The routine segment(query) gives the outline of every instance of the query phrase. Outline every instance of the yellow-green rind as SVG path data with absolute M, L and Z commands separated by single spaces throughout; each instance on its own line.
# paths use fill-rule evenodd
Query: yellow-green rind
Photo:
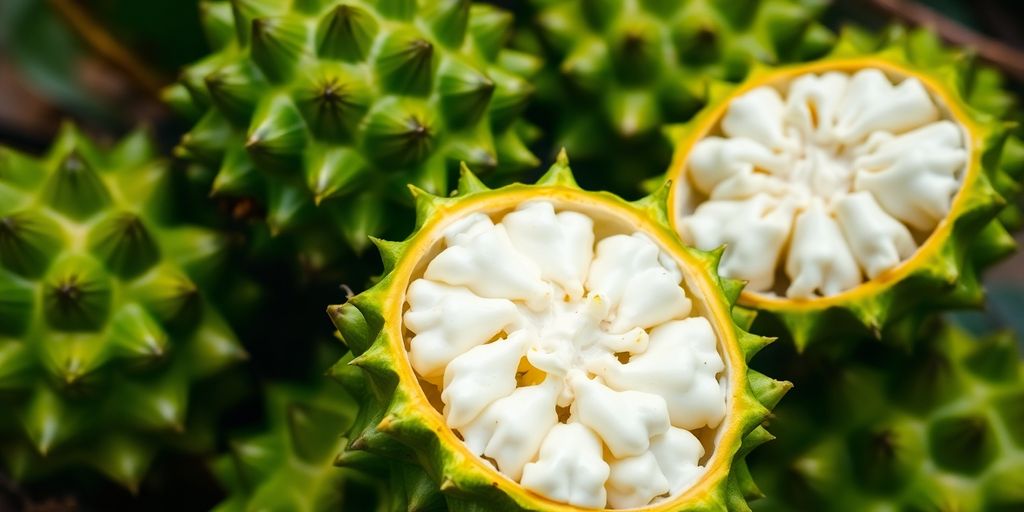
M 211 449 L 217 393 L 199 393 L 199 389 L 246 355 L 233 333 L 207 296 L 226 250 L 218 233 L 176 222 L 169 166 L 154 157 L 155 151 L 144 133 L 136 132 L 108 150 L 100 147 L 66 124 L 48 154 L 39 159 L 0 148 L 0 384 L 2 409 L 0 453 L 11 475 L 20 480 L 78 468 L 91 468 L 134 490 L 159 451 Z
M 678 244 L 669 228 L 665 203 L 667 188 L 631 204 L 607 192 L 585 192 L 576 185 L 564 153 L 535 185 L 516 184 L 492 190 L 487 188 L 464 166 L 457 195 L 443 198 L 412 188 L 417 204 L 417 230 L 403 242 L 377 242 L 385 265 L 385 276 L 374 286 L 344 304 L 329 307 L 327 312 L 356 358 L 346 365 L 336 365 L 333 374 L 365 390 L 362 409 L 346 450 L 339 455 L 339 464 L 365 467 L 393 465 L 394 461 L 419 467 L 432 483 L 430 491 L 439 491 L 452 510 L 542 510 L 565 511 L 573 509 L 529 493 L 472 455 L 444 424 L 439 412 L 427 401 L 407 361 L 400 325 L 400 311 L 409 274 L 421 256 L 416 251 L 430 242 L 433 231 L 450 216 L 479 210 L 513 207 L 516 201 L 547 198 L 612 211 L 653 237 L 686 262 L 685 274 L 700 286 L 723 342 L 733 386 L 725 429 L 708 469 L 708 476 L 680 498 L 653 507 L 649 510 L 746 510 L 746 500 L 759 496 L 743 461 L 747 452 L 772 437 L 759 425 L 790 386 L 746 369 L 746 361 L 772 340 L 746 332 L 732 321 L 731 310 L 741 284 L 718 278 L 716 271 L 721 252 L 701 252 Z M 426 501 L 430 493 L 418 495 Z
M 1020 510 L 1024 505 L 1022 478 L 1024 474 L 1024 431 L 1020 420 L 1024 412 L 1024 368 L 1014 336 L 1006 333 L 978 340 L 948 325 L 940 330 L 911 328 L 913 341 L 898 349 L 889 344 L 864 344 L 841 363 L 788 356 L 774 371 L 792 374 L 798 388 L 776 411 L 769 425 L 779 433 L 779 441 L 756 454 L 750 464 L 769 496 L 754 506 L 757 511 L 834 510 L 838 512 L 872 510 L 934 510 L 971 512 Z
M 759 316 L 758 330 L 787 335 L 801 350 L 811 345 L 867 333 L 877 338 L 894 321 L 920 307 L 934 308 L 977 306 L 984 296 L 978 280 L 982 269 L 1016 249 L 1013 238 L 997 217 L 1007 209 L 1007 197 L 1015 200 L 1020 190 L 1020 141 L 1010 131 L 1011 125 L 967 102 L 964 94 L 985 95 L 963 87 L 965 66 L 972 65 L 969 60 L 940 46 L 928 32 L 892 30 L 879 46 L 878 39 L 852 29 L 845 31 L 831 54 L 820 61 L 776 68 L 757 66 L 742 85 L 715 83 L 711 89 L 711 105 L 691 122 L 668 129 L 678 148 L 667 176 L 669 180 L 685 180 L 685 164 L 689 149 L 720 117 L 729 100 L 744 91 L 781 77 L 804 73 L 877 67 L 892 73 L 919 78 L 933 94 L 938 95 L 969 135 L 970 154 L 962 188 L 954 198 L 951 211 L 911 259 L 859 286 L 830 297 L 794 300 L 745 291 L 738 304 L 767 314 Z M 674 193 L 669 208 L 677 207 Z M 992 111 L 992 105 L 982 105 Z

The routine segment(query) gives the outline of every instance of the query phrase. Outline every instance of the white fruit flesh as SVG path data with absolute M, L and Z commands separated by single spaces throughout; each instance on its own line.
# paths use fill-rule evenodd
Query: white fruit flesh
M 700 478 L 707 449 L 698 436 L 711 439 L 726 413 L 726 372 L 716 333 L 687 296 L 678 263 L 646 235 L 613 229 L 583 212 L 557 209 L 551 202 L 528 202 L 496 219 L 479 212 L 448 226 L 438 252 L 408 289 L 404 319 L 411 365 L 426 386 L 437 386 L 446 424 L 460 435 L 469 449 L 525 488 L 555 501 L 588 508 L 627 508 L 644 506 L 682 493 Z
M 723 275 L 749 281 L 748 290 L 800 299 L 834 295 L 853 288 L 907 260 L 947 214 L 963 178 L 967 155 L 964 131 L 916 78 L 894 80 L 879 69 L 866 68 L 851 75 L 839 72 L 801 75 L 788 83 L 760 86 L 731 101 L 715 132 L 692 146 L 676 212 L 681 237 L 687 242 L 706 251 L 726 245 L 720 270 Z

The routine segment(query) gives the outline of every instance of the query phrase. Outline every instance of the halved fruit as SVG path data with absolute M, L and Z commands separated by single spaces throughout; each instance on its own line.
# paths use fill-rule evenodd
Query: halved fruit
M 757 494 L 743 461 L 745 453 L 771 436 L 758 426 L 789 386 L 748 370 L 745 362 L 770 340 L 746 333 L 734 324 L 730 310 L 740 284 L 719 279 L 715 271 L 720 255 L 683 247 L 666 224 L 665 191 L 631 204 L 607 193 L 586 192 L 576 186 L 564 154 L 538 183 L 489 190 L 464 168 L 458 195 L 446 199 L 416 189 L 418 230 L 404 242 L 379 242 L 387 273 L 376 286 L 328 310 L 367 381 L 367 399 L 342 462 L 366 463 L 367 452 L 419 464 L 450 503 L 513 510 L 550 510 L 643 508 L 647 510 L 721 509 Z
M 687 126 L 676 130 L 677 153 L 669 173 L 671 222 L 685 242 L 706 250 L 724 245 L 722 275 L 750 282 L 739 303 L 770 314 L 788 330 L 799 347 L 827 337 L 835 338 L 836 325 L 861 325 L 877 336 L 894 319 L 921 305 L 973 304 L 981 300 L 976 270 L 1013 250 L 1013 240 L 995 219 L 1006 203 L 1001 193 L 1015 193 L 1019 187 L 1003 167 L 1014 167 L 1016 139 L 1007 146 L 1008 133 L 997 119 L 966 104 L 953 61 L 920 63 L 909 41 L 869 54 L 859 51 L 852 34 L 845 37 L 832 56 L 818 62 L 775 69 L 757 69 L 744 85 L 719 89 L 715 104 Z

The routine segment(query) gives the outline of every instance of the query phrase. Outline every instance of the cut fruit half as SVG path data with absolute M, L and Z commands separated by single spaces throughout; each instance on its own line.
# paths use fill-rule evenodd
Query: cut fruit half
M 605 193 L 584 192 L 575 185 L 564 154 L 539 183 L 488 190 L 465 169 L 457 196 L 443 199 L 417 190 L 418 231 L 403 243 L 379 242 L 388 272 L 378 285 L 329 311 L 372 389 L 342 462 L 358 458 L 352 451 L 388 455 L 421 463 L 448 500 L 512 510 L 549 510 L 645 508 L 650 510 L 715 509 L 757 494 L 742 458 L 755 445 L 771 437 L 757 426 L 789 386 L 747 371 L 746 360 L 769 340 L 744 333 L 732 320 L 730 298 L 740 289 L 735 281 L 721 281 L 714 272 L 720 253 L 704 253 L 679 245 L 665 221 L 665 191 L 632 204 Z
M 889 321 L 924 303 L 974 302 L 979 296 L 974 268 L 1004 255 L 1014 244 L 1000 223 L 992 222 L 1006 202 L 993 184 L 1007 179 L 999 165 L 1007 133 L 995 119 L 970 107 L 961 98 L 954 67 L 919 68 L 902 47 L 894 46 L 876 54 L 859 56 L 847 39 L 834 57 L 810 64 L 754 72 L 750 80 L 736 89 L 718 91 L 719 100 L 690 125 L 676 131 L 678 152 L 669 173 L 671 221 L 684 241 L 707 251 L 724 245 L 722 275 L 749 282 L 740 304 L 774 314 L 800 347 L 829 333 L 822 327 L 834 324 L 837 315 L 855 319 L 877 336 Z M 965 255 L 973 243 L 975 254 Z

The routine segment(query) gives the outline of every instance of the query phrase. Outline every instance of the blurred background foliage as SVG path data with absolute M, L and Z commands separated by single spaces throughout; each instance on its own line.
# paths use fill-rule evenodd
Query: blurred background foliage
M 175 78 L 180 67 L 203 56 L 209 50 L 198 22 L 196 0 L 0 0 L 0 143 L 32 153 L 43 151 L 64 119 L 71 119 L 101 140 L 112 141 L 140 124 L 149 128 L 167 155 L 186 128 L 159 102 L 158 89 Z M 351 266 L 316 275 L 289 273 L 287 246 L 250 240 L 239 260 L 245 272 L 259 282 L 257 321 L 235 326 L 252 357 L 246 382 L 255 389 L 271 379 L 318 378 L 320 371 L 308 367 L 332 336 L 332 328 L 323 313 L 324 305 L 344 299 L 343 284 L 358 292 L 379 269 L 376 256 L 369 254 L 352 261 Z M 19 487 L 0 473 L 0 510 L 62 511 L 67 510 L 206 510 L 224 496 L 204 465 L 188 459 L 159 460 L 136 496 L 95 476 L 71 475 L 32 487 Z M 1024 3 L 1017 0 L 926 0 L 917 2 L 991 39 L 1024 51 Z M 957 322 L 978 333 L 1006 327 L 1024 333 L 1024 255 L 1019 253 L 988 273 L 989 302 L 984 311 L 955 314 Z M 849 21 L 879 28 L 893 21 L 894 12 L 883 7 L 904 7 L 908 3 L 890 0 L 835 0 L 826 20 L 834 29 Z M 246 204 L 216 204 L 222 214 L 195 219 L 240 234 L 247 232 Z M 225 432 L 263 417 L 260 394 L 251 393 L 225 419 Z M 204 180 L 211 179 L 203 171 L 177 164 L 188 181 L 195 182 L 196 201 L 206 201 Z M 508 0 L 492 2 L 516 12 L 525 2 Z M 1018 75 L 1013 85 L 1018 93 L 1024 92 L 1024 78 Z M 530 22 L 522 15 L 516 23 Z

